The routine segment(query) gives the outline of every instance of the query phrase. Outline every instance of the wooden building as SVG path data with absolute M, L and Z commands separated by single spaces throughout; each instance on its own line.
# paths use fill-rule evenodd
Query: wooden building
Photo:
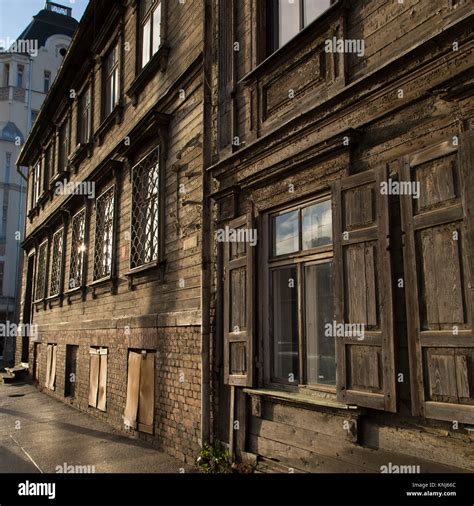
M 29 167 L 29 200 L 26 230 L 22 322 L 37 324 L 37 336 L 17 342 L 17 361 L 21 361 L 21 350 L 26 348 L 30 369 L 40 389 L 115 426 L 150 441 L 178 458 L 194 458 L 200 446 L 201 360 L 201 280 L 202 127 L 202 22 L 201 2 L 193 0 L 182 3 L 172 0 L 121 1 L 101 0 L 89 4 L 58 75 L 20 156 L 19 164 Z
M 29 168 L 29 209 L 25 241 L 22 322 L 38 324 L 38 334 L 17 341 L 17 361 L 23 348 L 40 389 L 151 443 L 184 460 L 193 462 L 203 441 L 223 440 L 236 458 L 252 460 L 262 470 L 329 472 L 420 472 L 474 469 L 473 219 L 474 185 L 472 164 L 474 136 L 472 8 L 468 0 L 101 0 L 90 3 L 52 89 L 18 160 Z
M 218 55 L 213 78 L 213 145 L 211 173 L 216 182 L 212 196 L 216 204 L 216 229 L 224 239 L 218 245 L 216 347 L 222 346 L 214 364 L 217 433 L 237 451 L 250 453 L 271 469 L 325 472 L 396 472 L 388 464 L 420 466 L 421 473 L 451 467 L 474 470 L 474 342 L 472 332 L 473 309 L 474 195 L 473 8 L 464 0 L 231 1 L 214 3 L 214 53 Z

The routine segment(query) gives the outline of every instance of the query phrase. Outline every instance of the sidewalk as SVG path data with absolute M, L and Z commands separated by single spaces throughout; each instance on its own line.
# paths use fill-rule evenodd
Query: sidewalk
M 77 469 L 87 469 L 97 473 L 176 473 L 193 471 L 189 466 L 165 454 L 142 443 L 125 437 L 106 424 L 59 402 L 40 392 L 33 385 L 21 383 L 0 384 L 0 473 L 32 472 L 57 473 L 60 466 L 91 466 Z

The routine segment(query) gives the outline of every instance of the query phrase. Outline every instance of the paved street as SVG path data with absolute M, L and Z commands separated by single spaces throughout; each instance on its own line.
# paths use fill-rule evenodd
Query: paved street
M 57 472 L 56 466 L 94 466 L 95 473 L 112 472 L 143 472 L 168 473 L 179 472 L 181 467 L 188 471 L 192 469 L 177 460 L 142 443 L 126 438 L 102 422 L 63 404 L 40 392 L 28 384 L 0 384 L 0 473 L 31 472 Z

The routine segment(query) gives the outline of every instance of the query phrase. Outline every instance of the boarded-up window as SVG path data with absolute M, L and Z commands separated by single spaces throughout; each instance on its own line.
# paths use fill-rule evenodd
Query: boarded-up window
M 107 362 L 108 352 L 107 348 L 90 348 L 90 359 L 89 382 L 89 405 L 102 411 L 106 411 L 107 376 L 107 368 L 108 364 Z
M 153 434 L 154 413 L 154 392 L 155 370 L 155 352 L 144 351 L 129 351 L 128 360 L 127 398 L 124 416 L 124 424 L 128 427 L 135 429 L 142 432 Z
M 56 372 L 57 344 L 47 344 L 46 368 L 46 372 L 45 387 L 51 390 L 55 390 Z
M 473 305 L 472 281 L 474 240 L 473 231 L 474 170 L 474 132 L 466 132 L 461 135 L 459 148 L 451 139 L 400 159 L 400 181 L 406 185 L 415 183 L 418 193 L 417 199 L 408 194 L 401 196 L 402 224 L 405 233 L 404 250 L 406 285 L 407 320 L 409 344 L 412 405 L 413 415 L 446 420 L 456 420 L 463 423 L 474 423 L 474 344 L 472 331 Z
M 394 364 L 394 342 L 391 277 L 391 265 L 388 248 L 389 229 L 388 196 L 382 192 L 382 183 L 387 181 L 386 166 L 344 178 L 335 184 L 333 205 L 334 223 L 335 311 L 335 326 L 337 369 L 337 393 L 340 400 L 362 406 L 396 412 L 396 398 Z

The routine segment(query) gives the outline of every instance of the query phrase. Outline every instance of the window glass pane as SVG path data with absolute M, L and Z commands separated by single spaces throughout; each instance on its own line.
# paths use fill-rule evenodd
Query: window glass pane
M 332 220 L 331 201 L 324 201 L 305 208 L 302 210 L 303 234 L 303 241 L 302 245 L 304 250 L 331 244 L 332 240 Z
M 300 2 L 297 0 L 279 0 L 278 18 L 279 28 L 278 26 L 279 42 L 278 47 L 282 47 L 286 43 L 300 31 Z
M 331 1 L 329 0 L 304 0 L 304 26 L 307 26 L 309 24 L 330 7 Z
M 153 15 L 153 34 L 152 51 L 154 55 L 157 52 L 159 48 L 161 40 L 160 32 L 161 22 L 161 3 L 159 3 L 155 9 Z
M 272 271 L 272 293 L 273 315 L 273 374 L 274 378 L 283 380 L 290 383 L 298 380 L 298 328 L 297 305 L 297 276 L 296 267 L 292 266 L 279 269 Z
M 146 65 L 150 59 L 150 47 L 151 25 L 151 18 L 149 18 L 143 27 L 142 38 L 142 68 Z
M 294 211 L 274 217 L 274 235 L 275 239 L 274 250 L 274 255 L 280 255 L 295 252 L 299 250 L 299 211 Z
M 305 315 L 307 359 L 307 380 L 309 384 L 320 384 L 335 385 L 336 379 L 335 352 L 335 340 L 332 334 L 328 336 L 325 328 L 326 324 L 332 325 L 334 312 L 333 307 L 333 283 L 332 263 L 305 266 Z

